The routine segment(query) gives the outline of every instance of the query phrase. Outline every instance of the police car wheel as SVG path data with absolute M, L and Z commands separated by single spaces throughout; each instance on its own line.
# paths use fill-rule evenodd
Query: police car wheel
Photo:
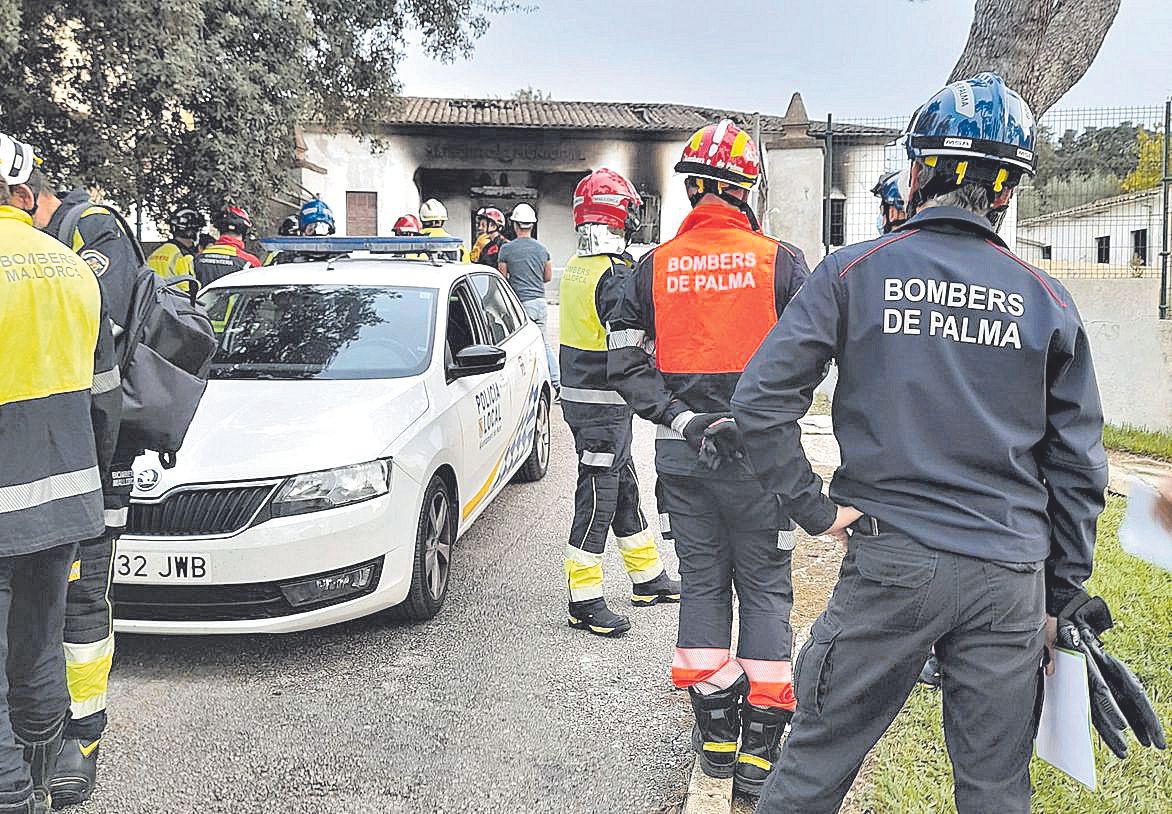
M 448 591 L 452 550 L 455 536 L 455 523 L 453 519 L 453 506 L 448 487 L 438 474 L 432 477 L 425 494 L 417 528 L 417 538 L 413 563 L 411 585 L 406 599 L 389 611 L 391 618 L 404 621 L 425 621 L 435 616 L 443 605 Z
M 537 406 L 533 444 L 530 454 L 523 465 L 518 471 L 515 480 L 519 482 L 532 482 L 542 479 L 548 471 L 551 443 L 550 398 L 548 392 L 542 391 Z

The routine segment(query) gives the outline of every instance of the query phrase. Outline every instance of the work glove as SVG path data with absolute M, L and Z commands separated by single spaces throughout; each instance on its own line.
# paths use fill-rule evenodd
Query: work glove
M 730 416 L 722 416 L 708 426 L 703 434 L 699 454 L 700 461 L 714 471 L 724 464 L 744 458 L 744 446 L 743 439 L 734 419 Z
M 709 426 L 718 420 L 724 418 L 732 419 L 731 413 L 711 412 L 713 413 L 699 413 L 693 416 L 682 429 L 682 433 L 693 449 L 699 452 L 702 446 L 705 433 Z
M 1114 625 L 1109 610 L 1102 597 L 1091 597 L 1083 591 L 1061 611 L 1058 618 L 1058 646 L 1084 653 L 1087 661 L 1092 723 L 1112 752 L 1119 758 L 1126 757 L 1128 745 L 1124 732 L 1130 727 L 1141 744 L 1162 749 L 1166 748 L 1164 732 L 1141 682 L 1123 662 L 1106 652 L 1099 636 Z

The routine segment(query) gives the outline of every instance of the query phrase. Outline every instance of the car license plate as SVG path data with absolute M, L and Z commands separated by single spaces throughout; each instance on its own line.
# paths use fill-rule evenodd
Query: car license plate
M 172 583 L 195 584 L 212 582 L 210 558 L 203 554 L 146 552 L 119 550 L 116 554 L 114 566 L 114 581 L 121 583 Z

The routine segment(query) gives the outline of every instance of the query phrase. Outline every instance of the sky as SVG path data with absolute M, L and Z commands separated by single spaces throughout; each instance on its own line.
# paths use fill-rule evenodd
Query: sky
M 969 0 L 761 0 L 750 2 L 696 0 L 520 0 L 536 10 L 494 17 L 489 32 L 477 42 L 473 57 L 445 65 L 428 56 L 417 40 L 409 46 L 398 75 L 408 96 L 507 97 L 520 88 L 532 87 L 564 100 L 670 102 L 783 115 L 794 91 L 800 91 L 813 119 L 831 112 L 840 120 L 890 116 L 904 117 L 943 85 L 967 39 L 974 2 Z M 1172 94 L 1172 3 L 1167 0 L 1122 0 L 1122 7 L 1092 68 L 1059 104 L 1058 108 L 1158 105 Z

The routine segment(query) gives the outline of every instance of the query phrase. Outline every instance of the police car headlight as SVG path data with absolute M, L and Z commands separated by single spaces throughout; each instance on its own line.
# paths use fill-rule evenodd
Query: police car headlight
M 271 509 L 273 517 L 282 517 L 329 509 L 363 501 L 387 494 L 390 489 L 391 459 L 381 459 L 376 461 L 294 476 L 285 481 L 273 498 Z

